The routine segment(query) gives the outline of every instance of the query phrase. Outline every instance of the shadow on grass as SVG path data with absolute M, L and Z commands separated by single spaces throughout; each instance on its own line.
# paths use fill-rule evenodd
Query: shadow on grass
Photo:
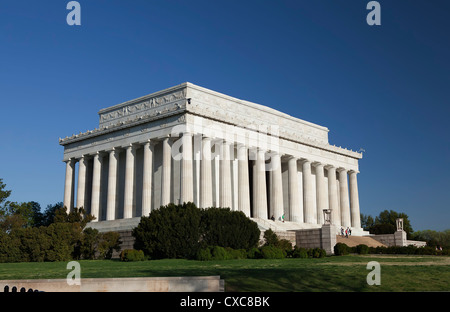
M 361 266 L 355 267 L 325 267 L 312 265 L 287 267 L 284 265 L 280 267 L 275 266 L 273 267 L 265 266 L 258 268 L 249 268 L 234 264 L 231 260 L 214 265 L 208 264 L 197 266 L 162 268 L 163 267 L 148 268 L 144 269 L 140 273 L 147 276 L 205 276 L 218 275 L 225 280 L 225 291 L 234 291 L 239 292 L 243 291 L 254 292 L 288 292 L 293 291 L 297 292 L 322 291 L 362 291 L 367 288 L 366 277 L 367 272 Z

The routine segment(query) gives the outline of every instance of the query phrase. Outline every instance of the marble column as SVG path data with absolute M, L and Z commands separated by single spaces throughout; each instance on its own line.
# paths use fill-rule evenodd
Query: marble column
M 171 150 L 170 137 L 164 138 L 162 143 L 163 147 L 162 167 L 161 182 L 161 205 L 168 205 L 171 201 L 171 160 L 172 162 L 171 154 Z
M 193 193 L 193 167 L 192 162 L 193 164 L 192 149 L 192 138 L 191 133 L 185 132 L 181 138 L 182 142 L 182 149 L 181 172 L 181 182 L 180 203 L 189 202 L 194 202 Z
M 238 209 L 244 213 L 248 217 L 250 217 L 250 195 L 249 182 L 248 159 L 248 150 L 246 146 L 239 144 L 237 148 L 238 168 Z
M 101 172 L 102 162 L 101 157 L 98 151 L 93 158 L 93 169 L 92 184 L 91 207 L 91 213 L 95 218 L 93 222 L 99 221 L 100 215 L 100 205 L 101 197 L 100 199 L 101 181 Z
M 119 153 L 117 149 L 113 148 L 109 153 L 109 159 L 108 182 L 107 206 L 106 215 L 106 220 L 114 220 L 116 215 L 117 197 L 117 181 L 118 165 L 118 161 Z
M 272 174 L 272 184 L 270 189 L 271 191 L 271 202 L 273 206 L 272 209 L 274 216 L 275 220 L 280 220 L 284 213 L 283 193 L 282 184 L 281 162 L 281 158 L 278 153 L 272 152 L 271 156 Z
M 317 219 L 317 223 L 320 225 L 324 224 L 324 219 L 323 210 L 328 208 L 327 205 L 328 198 L 327 197 L 325 180 L 324 173 L 324 165 L 320 163 L 316 163 L 315 165 L 316 175 L 316 187 Z
M 205 137 L 202 140 L 202 151 L 200 163 L 201 168 L 200 169 L 200 208 L 208 208 L 213 206 L 212 189 L 212 184 L 211 152 L 211 138 Z
M 151 213 L 152 193 L 152 186 L 153 164 L 153 143 L 149 140 L 144 143 L 143 150 L 144 148 L 143 159 L 143 174 L 142 207 L 142 216 L 147 216 Z
M 350 171 L 349 183 L 350 189 L 350 197 L 351 219 L 351 223 L 352 227 L 357 228 L 361 228 L 360 213 L 359 198 L 358 191 L 357 176 L 357 172 L 355 171 Z
M 73 209 L 74 203 L 74 177 L 75 165 L 75 161 L 74 159 L 70 159 L 64 162 L 66 162 L 65 184 L 64 193 L 64 198 L 63 205 L 67 208 L 67 212 L 71 211 Z
M 131 144 L 126 147 L 126 154 L 125 177 L 125 181 L 124 202 L 124 219 L 132 218 L 135 212 L 135 163 L 136 147 Z
M 294 157 L 290 157 L 288 161 L 288 184 L 289 192 L 288 190 L 289 197 L 290 221 L 295 222 L 303 223 L 303 212 L 302 205 L 300 201 L 299 191 L 298 170 L 297 163 L 298 159 Z
M 339 206 L 337 190 L 336 177 L 336 168 L 332 166 L 327 166 L 326 168 L 328 172 L 328 190 L 329 208 L 331 211 L 331 224 L 338 226 L 342 225 L 341 224 L 340 219 Z
M 232 189 L 231 180 L 231 174 L 230 159 L 231 161 L 230 152 L 230 148 L 231 146 L 229 142 L 223 141 L 221 145 L 220 175 L 219 173 L 220 181 L 220 192 L 219 198 L 220 204 L 222 208 L 228 208 L 232 209 L 232 198 L 231 187 Z
M 253 206 L 254 210 L 254 218 L 268 219 L 267 210 L 267 203 L 266 182 L 265 159 L 265 154 L 264 150 L 257 150 L 256 155 L 256 159 L 254 169 L 253 180 L 254 190 L 253 194 L 254 194 Z
M 315 195 L 313 191 L 313 179 L 311 171 L 311 162 L 308 160 L 304 160 L 302 164 L 303 172 L 303 190 L 304 212 L 304 222 L 307 223 L 316 224 L 317 220 L 316 216 L 316 212 L 314 208 Z
M 76 208 L 86 208 L 85 205 L 86 184 L 86 159 L 83 155 L 78 161 L 79 165 L 78 175 L 77 192 Z
M 349 227 L 351 226 L 350 215 L 350 211 L 349 196 L 348 187 L 347 170 L 340 168 L 339 171 L 339 180 L 340 202 L 341 224 L 344 227 Z

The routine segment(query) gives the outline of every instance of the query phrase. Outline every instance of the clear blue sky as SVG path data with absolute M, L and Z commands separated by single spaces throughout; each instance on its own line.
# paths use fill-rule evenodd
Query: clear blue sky
M 362 147 L 366 150 L 360 164 L 359 185 L 361 212 L 375 216 L 385 209 L 408 213 L 414 230 L 450 228 L 450 120 L 450 0 L 381 0 L 381 26 L 368 26 L 366 22 L 368 0 L 333 1 L 329 0 L 266 1 L 232 0 L 201 1 L 81 0 L 81 26 L 67 26 L 66 0 L 25 1 L 1 0 L 0 8 L 0 176 L 12 192 L 11 201 L 38 201 L 42 208 L 63 200 L 64 178 L 63 148 L 58 143 L 58 138 L 93 129 L 99 124 L 97 112 L 101 109 L 187 81 L 236 97 L 269 106 L 302 119 L 328 127 L 330 143 L 356 150 Z

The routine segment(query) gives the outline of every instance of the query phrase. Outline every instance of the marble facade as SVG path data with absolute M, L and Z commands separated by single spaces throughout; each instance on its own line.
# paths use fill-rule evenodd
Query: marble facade
M 183 84 L 120 104 L 99 110 L 99 128 L 60 139 L 59 143 L 64 147 L 64 161 L 66 165 L 64 196 L 64 205 L 70 209 L 74 207 L 84 207 L 97 218 L 94 222 L 134 218 L 149 214 L 152 210 L 169 203 L 193 202 L 199 207 L 226 207 L 244 212 L 248 216 L 256 220 L 284 220 L 300 226 L 319 227 L 325 223 L 323 209 L 329 209 L 331 225 L 361 229 L 357 178 L 360 153 L 328 144 L 328 128 L 284 114 L 268 107 L 235 98 L 189 83 Z

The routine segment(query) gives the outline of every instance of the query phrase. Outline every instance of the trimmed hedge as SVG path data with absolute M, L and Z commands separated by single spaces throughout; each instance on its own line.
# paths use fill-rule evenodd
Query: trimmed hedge
M 350 247 L 343 243 L 337 243 L 334 247 L 334 254 L 338 256 L 342 255 L 346 255 L 350 253 Z
M 261 254 L 263 259 L 282 259 L 286 257 L 286 252 L 284 251 L 280 248 L 273 246 L 265 246 L 261 247 Z
M 272 259 L 295 258 L 322 258 L 326 256 L 325 250 L 320 248 L 312 248 L 310 249 L 295 247 L 292 251 L 288 252 L 278 247 L 272 246 L 263 246 L 258 248 L 254 247 L 247 251 L 243 249 L 224 248 L 219 246 L 209 246 L 209 247 L 198 249 L 195 259 L 202 261 L 221 260 L 244 259 Z
M 127 262 L 136 261 L 141 261 L 145 260 L 145 256 L 142 250 L 128 249 L 124 250 L 123 250 L 120 255 L 120 260 L 123 261 Z
M 428 246 L 422 247 L 417 247 L 412 245 L 406 246 L 394 246 L 384 247 L 380 246 L 376 247 L 370 247 L 362 244 L 354 247 L 350 247 L 343 243 L 337 243 L 334 248 L 335 255 L 346 255 L 350 253 L 365 254 L 394 254 L 417 255 L 449 255 L 450 253 L 448 249 L 440 250 L 436 250 L 436 248 Z

